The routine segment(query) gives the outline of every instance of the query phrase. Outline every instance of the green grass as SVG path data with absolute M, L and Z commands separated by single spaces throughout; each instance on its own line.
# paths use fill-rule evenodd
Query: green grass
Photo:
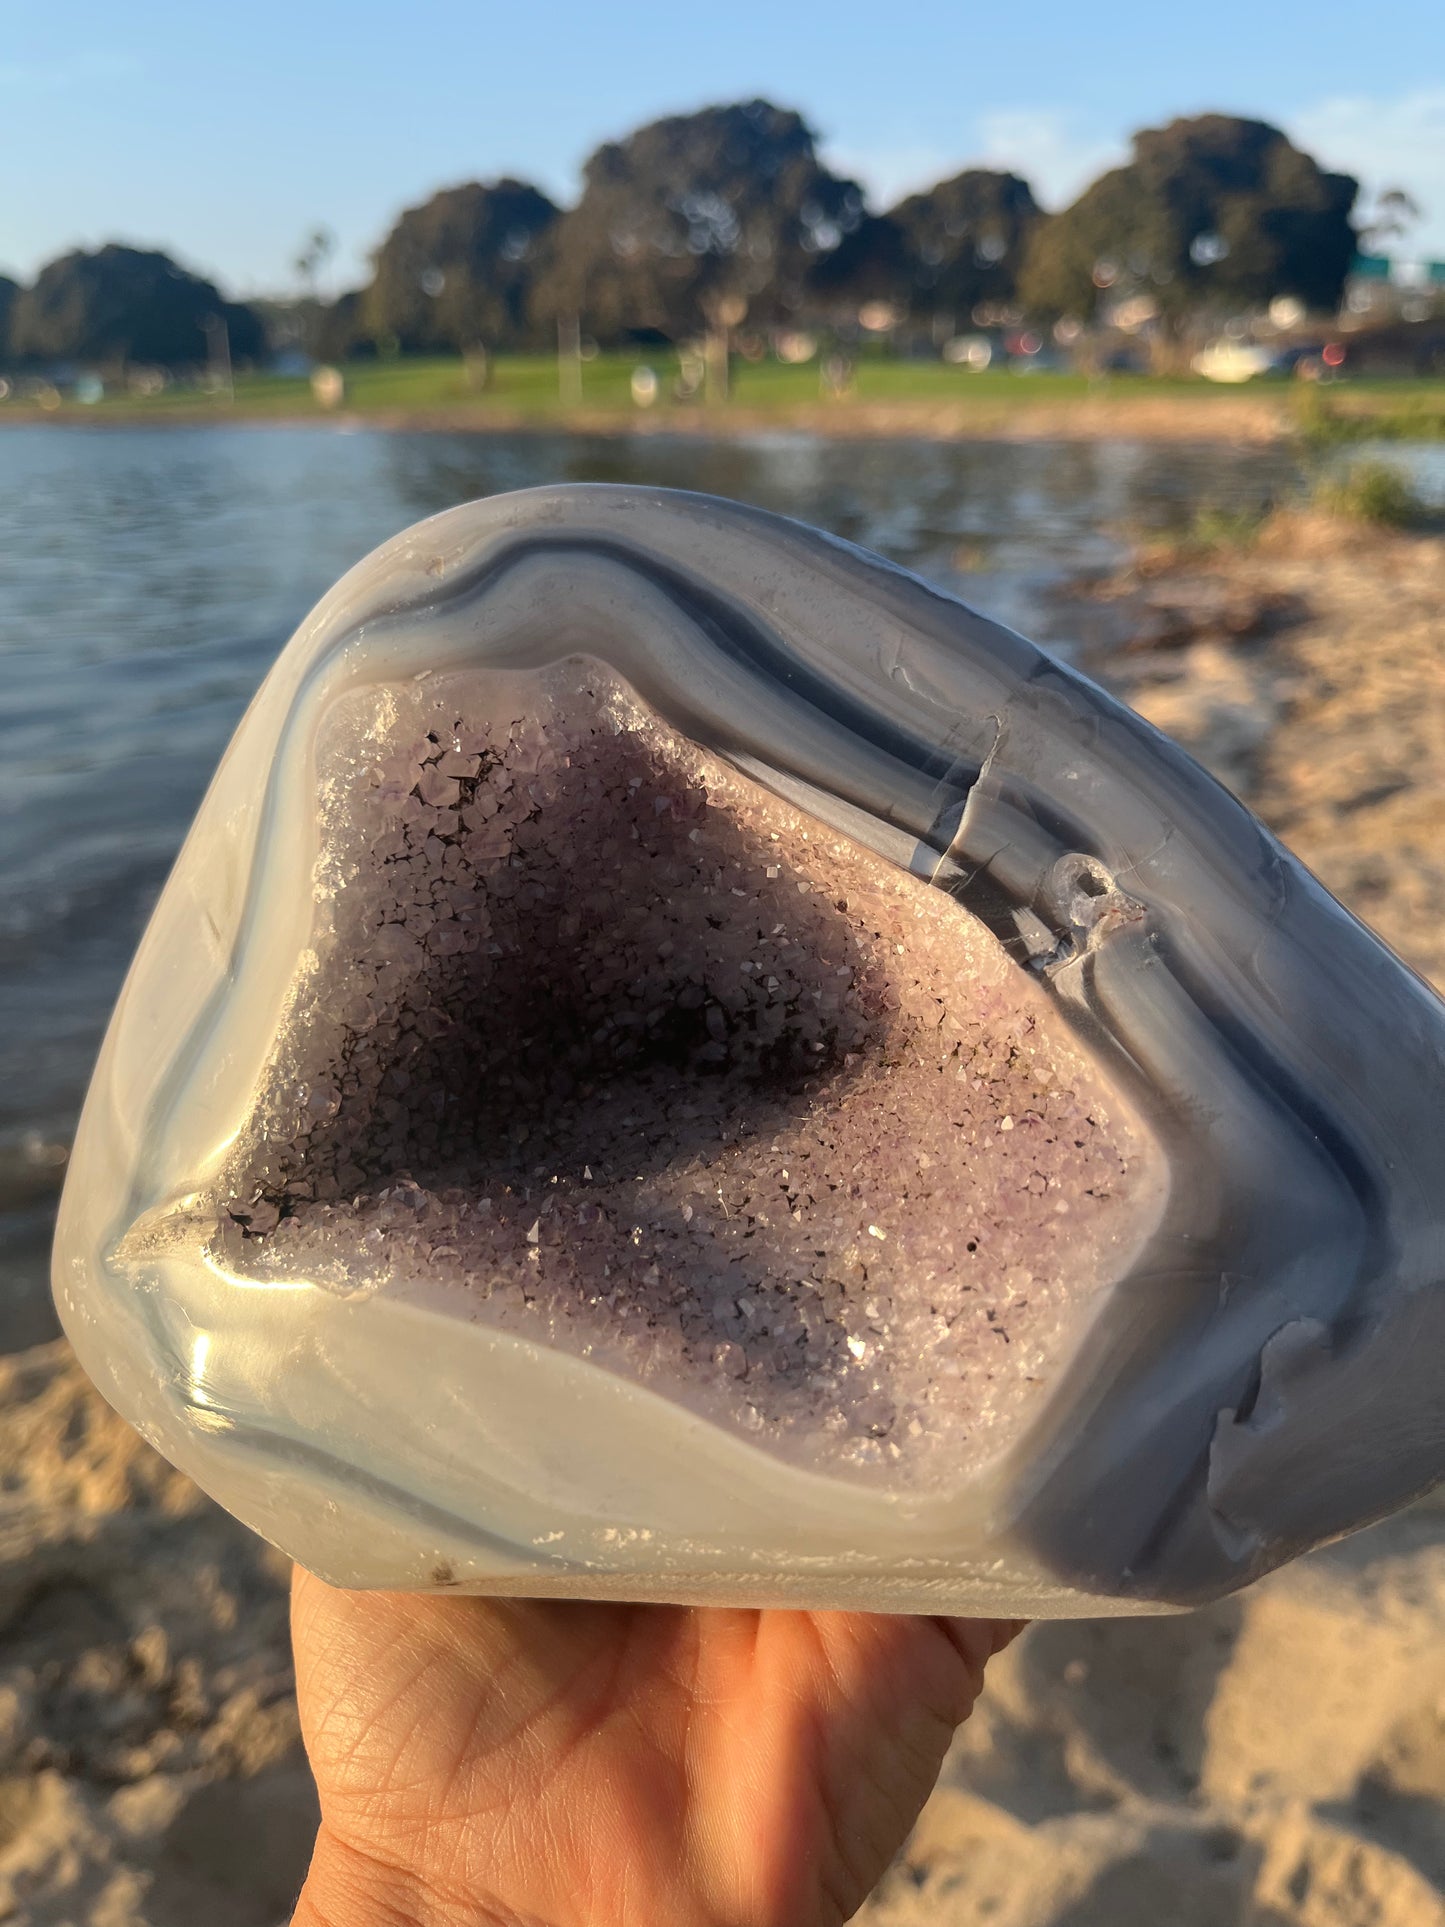
M 561 417 L 572 411 L 561 401 L 556 360 L 552 356 L 495 356 L 485 389 L 474 390 L 459 359 L 417 358 L 352 363 L 346 367 L 346 412 L 446 410 L 484 420 L 489 414 Z M 858 365 L 848 402 L 979 402 L 1016 404 L 1073 399 L 1100 390 L 1087 377 L 1049 372 L 1024 377 L 1003 370 L 973 374 L 940 364 L 868 359 Z M 67 401 L 66 413 L 320 414 L 306 379 L 263 375 L 239 375 L 234 400 L 177 388 L 143 401 L 119 392 L 88 408 Z M 582 408 L 636 414 L 630 393 L 631 371 L 643 363 L 656 369 L 663 394 L 650 414 L 688 420 L 709 405 L 700 398 L 684 403 L 671 398 L 679 367 L 671 352 L 600 355 L 582 367 Z M 767 410 L 804 407 L 821 402 L 818 364 L 792 366 L 771 362 L 733 365 L 731 401 L 740 408 Z M 1150 382 L 1133 376 L 1107 384 L 1110 393 L 1154 393 L 1191 384 Z M 1195 392 L 1215 393 L 1204 384 L 1194 384 Z
M 1197 510 L 1182 534 L 1171 540 L 1143 544 L 1164 558 L 1191 559 L 1216 558 L 1252 549 L 1270 530 L 1308 510 L 1372 528 L 1398 530 L 1433 527 L 1441 520 L 1419 497 L 1408 478 L 1388 462 L 1359 458 L 1316 475 L 1306 490 L 1290 490 L 1275 499 L 1252 507 L 1234 508 L 1207 505 Z
M 1398 529 L 1421 525 L 1427 518 L 1426 509 L 1407 478 L 1386 462 L 1357 460 L 1342 471 L 1319 480 L 1311 495 L 1311 505 L 1340 518 L 1377 527 Z
M 1445 381 L 1396 379 L 1352 382 L 1326 388 L 1303 387 L 1295 397 L 1295 413 L 1299 433 L 1307 443 L 1321 448 L 1364 440 L 1435 441 L 1445 439 Z
M 1251 548 L 1259 537 L 1269 513 L 1268 507 L 1236 508 L 1205 506 L 1195 512 L 1184 540 L 1184 546 L 1205 555 Z
M 975 373 L 934 361 L 903 361 L 874 352 L 859 359 L 850 395 L 828 406 L 829 416 L 844 428 L 850 408 L 872 404 L 917 409 L 919 431 L 928 432 L 930 408 L 977 411 L 981 422 L 1047 404 L 1062 408 L 1089 400 L 1119 404 L 1125 433 L 1129 404 L 1180 397 L 1202 406 L 1242 400 L 1291 415 L 1304 440 L 1320 444 L 1370 437 L 1445 438 L 1445 381 L 1350 381 L 1321 392 L 1272 384 L 1233 389 L 1195 380 L 1122 375 L 1102 379 L 1048 370 L 1022 376 L 1004 368 Z M 459 358 L 417 358 L 353 363 L 347 367 L 344 412 L 363 415 L 434 415 L 465 427 L 517 421 L 564 425 L 575 411 L 560 399 L 556 361 L 551 355 L 495 356 L 486 389 L 474 389 Z M 50 415 L 71 419 L 202 420 L 324 417 L 305 379 L 249 374 L 237 377 L 234 399 L 178 387 L 146 400 L 117 391 L 89 407 L 66 398 Z M 582 411 L 624 424 L 643 415 L 631 404 L 631 371 L 643 362 L 657 370 L 663 396 L 647 417 L 681 427 L 717 419 L 720 412 L 702 400 L 680 402 L 672 397 L 679 366 L 671 350 L 601 354 L 582 368 Z M 821 402 L 818 365 L 737 362 L 733 369 L 731 407 L 762 415 L 817 408 Z M 0 422 L 21 408 L 0 403 Z

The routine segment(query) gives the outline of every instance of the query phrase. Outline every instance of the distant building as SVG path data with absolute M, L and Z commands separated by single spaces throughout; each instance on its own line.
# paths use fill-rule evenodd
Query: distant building
M 1388 320 L 1425 321 L 1445 304 L 1445 260 L 1404 260 L 1378 255 L 1356 255 L 1346 280 L 1341 316 L 1347 326 L 1362 327 Z

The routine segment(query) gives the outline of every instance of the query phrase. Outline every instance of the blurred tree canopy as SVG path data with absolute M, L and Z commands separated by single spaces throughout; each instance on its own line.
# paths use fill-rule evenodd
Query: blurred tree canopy
M 336 244 L 326 228 L 310 230 L 293 264 L 306 292 L 290 302 L 237 305 L 164 254 L 114 244 L 52 261 L 28 290 L 0 275 L 0 354 L 13 361 L 194 366 L 207 361 L 222 320 L 238 362 L 264 352 L 263 307 L 274 347 L 339 359 L 370 351 L 449 352 L 544 345 L 557 322 L 574 320 L 603 340 L 694 337 L 708 329 L 821 323 L 880 332 L 898 321 L 997 325 L 1015 308 L 1042 319 L 1099 317 L 1148 334 L 1163 363 L 1178 359 L 1184 319 L 1251 310 L 1285 294 L 1320 312 L 1337 307 L 1359 238 L 1351 218 L 1358 188 L 1351 177 L 1325 172 L 1272 125 L 1211 113 L 1136 134 L 1131 159 L 1093 182 L 1066 211 L 1046 217 L 1024 179 L 1010 172 L 971 167 L 879 215 L 866 210 L 861 189 L 823 165 L 813 130 L 799 114 L 758 98 L 661 119 L 597 149 L 585 164 L 580 202 L 564 213 L 536 186 L 511 178 L 449 187 L 401 214 L 372 258 L 371 283 L 327 303 L 318 296 L 317 275 Z M 1391 188 L 1357 225 L 1377 239 L 1397 239 L 1419 215 L 1405 191 Z
M 600 149 L 585 163 L 582 199 L 557 224 L 536 293 L 536 312 L 545 319 L 576 315 L 598 337 L 615 339 L 631 331 L 656 330 L 675 338 L 697 332 L 712 322 L 787 320 L 803 305 L 811 275 L 863 220 L 863 195 L 857 184 L 832 177 L 818 158 L 814 133 L 798 113 L 758 100 L 662 119 Z
M 310 327 L 311 345 L 317 357 L 324 362 L 342 361 L 358 354 L 370 353 L 375 345 L 366 329 L 364 314 L 366 289 L 353 289 L 341 293 L 330 303 L 319 308 Z
M 1257 304 L 1291 294 L 1316 311 L 1337 306 L 1357 241 L 1349 219 L 1358 184 L 1348 176 L 1326 173 L 1277 129 L 1261 122 L 1212 113 L 1135 135 L 1132 161 L 1095 181 L 1070 208 L 1031 229 L 1018 284 L 1022 303 L 1036 313 L 1090 318 L 1104 297 L 1147 292 L 1167 322 L 1191 310 Z
M 916 302 L 936 312 L 951 312 L 964 324 L 976 306 L 985 303 L 1009 303 L 1015 298 L 1019 268 L 1028 236 L 1042 217 L 1028 183 L 1012 173 L 972 168 L 902 201 L 889 216 L 900 232 Z
M 817 310 L 835 320 L 851 323 L 864 302 L 887 302 L 901 311 L 908 306 L 912 282 L 912 265 L 904 235 L 891 215 L 865 214 L 834 250 L 820 257 L 807 276 L 805 305 L 810 315 Z
M 132 363 L 193 367 L 209 360 L 208 331 L 218 318 L 226 324 L 232 356 L 241 361 L 258 355 L 263 345 L 260 321 L 247 306 L 226 301 L 211 283 L 185 270 L 164 253 L 111 244 L 94 252 L 74 251 L 44 266 L 35 283 L 16 298 L 11 318 L 11 350 L 16 357 L 45 362 L 70 361 L 117 368 Z
M 0 365 L 4 365 L 11 352 L 11 324 L 15 302 L 21 291 L 19 284 L 10 278 L 0 275 Z
M 540 244 L 559 215 L 556 206 L 534 186 L 508 178 L 489 185 L 470 183 L 440 191 L 421 206 L 404 211 L 373 258 L 374 276 L 363 296 L 359 318 L 361 329 L 376 340 L 391 338 L 404 350 L 427 352 L 518 345 L 527 335 L 529 294 Z

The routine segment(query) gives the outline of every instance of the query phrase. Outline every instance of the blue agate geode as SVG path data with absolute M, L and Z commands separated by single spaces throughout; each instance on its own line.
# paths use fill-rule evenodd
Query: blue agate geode
M 1206 1600 L 1425 1491 L 1445 1470 L 1442 1004 L 1191 759 L 1095 686 L 1024 641 L 879 559 L 784 519 L 699 495 L 563 486 L 470 504 L 406 531 L 348 574 L 296 633 L 238 728 L 140 948 L 98 1063 L 64 1194 L 53 1280 L 64 1325 L 97 1385 L 150 1441 L 253 1527 L 335 1583 L 558 1595 L 1036 1615 L 1145 1610 Z

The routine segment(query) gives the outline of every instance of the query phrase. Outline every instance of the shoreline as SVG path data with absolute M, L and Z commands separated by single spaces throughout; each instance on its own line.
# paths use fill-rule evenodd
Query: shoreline
M 0 409 L 0 433 L 7 427 L 88 428 L 330 428 L 338 432 L 566 436 L 724 441 L 778 435 L 835 440 L 1067 442 L 1131 441 L 1213 443 L 1254 447 L 1276 446 L 1307 438 L 1299 418 L 1278 397 L 1092 397 L 953 403 L 853 401 L 774 407 L 721 404 L 654 412 L 601 406 L 552 412 L 472 404 L 428 407 L 276 408 L 221 404 L 63 406 L 58 409 L 13 405 Z
M 516 435 L 549 433 L 602 437 L 681 436 L 723 441 L 773 433 L 858 441 L 885 438 L 942 443 L 973 440 L 1092 442 L 1105 439 L 1181 441 L 1260 447 L 1367 439 L 1445 440 L 1445 380 L 1427 376 L 1360 377 L 1318 385 L 1281 379 L 1224 385 L 1185 375 L 997 368 L 964 372 L 939 362 L 867 354 L 853 365 L 842 393 L 828 390 L 817 366 L 738 362 L 724 394 L 687 387 L 669 352 L 612 350 L 585 363 L 564 387 L 556 358 L 540 354 L 498 354 L 480 369 L 454 357 L 416 356 L 357 361 L 321 371 L 330 407 L 318 400 L 313 375 L 244 369 L 227 386 L 201 385 L 196 374 L 141 393 L 143 370 L 113 371 L 81 401 L 74 390 L 28 376 L 1 384 L 0 430 L 9 425 L 333 425 L 349 431 Z M 635 379 L 643 367 L 654 376 L 651 405 L 637 405 Z

